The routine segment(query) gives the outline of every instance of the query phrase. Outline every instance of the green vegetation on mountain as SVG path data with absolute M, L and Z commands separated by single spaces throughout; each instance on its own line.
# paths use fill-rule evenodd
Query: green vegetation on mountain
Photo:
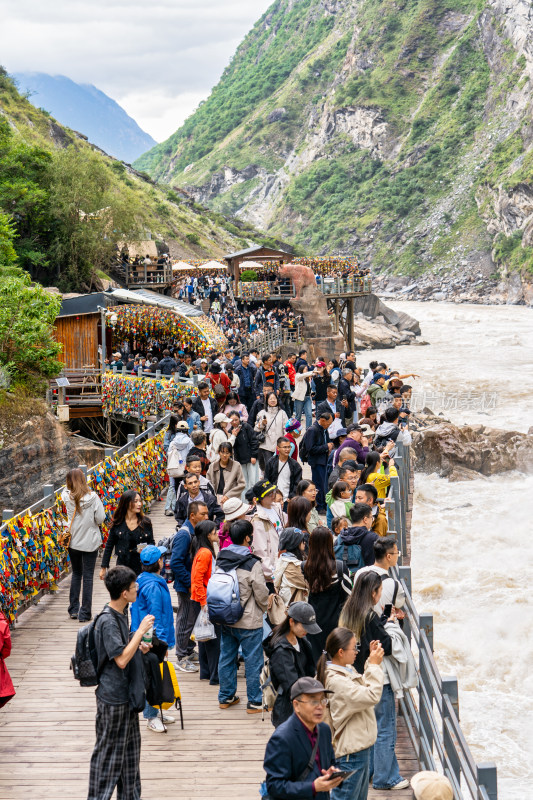
M 270 234 L 285 238 L 313 253 L 358 254 L 377 268 L 416 275 L 427 270 L 463 269 L 465 260 L 472 270 L 532 271 L 533 222 L 530 226 L 533 162 L 530 83 L 533 62 L 526 48 L 528 21 L 518 6 L 506 7 L 494 0 L 276 0 L 245 38 L 212 94 L 172 137 L 140 158 L 136 164 L 157 179 L 183 187 L 214 210 L 247 219 Z
M 58 124 L 50 115 L 35 107 L 21 95 L 5 71 L 0 67 L 0 266 L 1 270 L 20 268 L 34 280 L 48 286 L 54 285 L 63 291 L 89 291 L 100 287 L 102 277 L 110 273 L 122 242 L 134 244 L 149 238 L 170 242 L 175 253 L 185 259 L 217 257 L 228 251 L 246 247 L 254 241 L 268 240 L 246 223 L 231 221 L 219 213 L 206 209 L 181 192 L 172 191 L 169 186 L 157 185 L 148 177 L 107 155 L 76 133 Z

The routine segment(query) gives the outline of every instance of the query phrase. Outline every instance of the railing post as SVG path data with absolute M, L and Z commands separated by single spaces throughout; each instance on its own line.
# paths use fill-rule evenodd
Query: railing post
M 49 508 L 53 505 L 54 499 L 54 488 L 53 484 L 47 484 L 42 487 L 44 501 L 44 508 Z
M 460 785 L 460 778 L 461 768 L 457 750 L 458 744 L 447 730 L 446 721 L 449 715 L 447 705 L 443 702 L 442 731 L 442 735 L 444 748 L 449 766 L 455 777 L 458 784 Z M 459 719 L 459 709 L 458 682 L 456 676 L 450 677 L 443 677 L 441 689 L 442 695 L 447 695 L 454 710 L 458 721 Z
M 161 378 L 161 370 L 156 370 L 155 376 L 157 380 L 160 380 Z
M 421 639 L 419 646 L 419 672 L 420 676 L 419 693 L 419 710 L 421 730 L 425 735 L 428 751 L 430 755 L 433 747 L 433 736 L 431 728 L 430 718 L 433 713 L 433 693 L 425 663 L 424 656 L 425 647 Z M 433 652 L 433 614 L 421 613 L 419 616 L 419 624 L 420 630 L 425 632 L 430 650 Z M 424 762 L 420 764 L 422 768 L 428 769 L 432 769 L 432 764 Z M 426 707 L 426 701 L 421 687 L 423 686 L 428 696 L 429 708 Z M 424 750 L 421 746 L 420 752 L 423 757 Z
M 84 465 L 78 465 L 78 468 L 82 471 L 84 475 L 86 480 L 87 480 L 88 469 L 87 465 L 83 464 Z
M 122 371 L 122 375 L 126 375 L 126 367 L 123 363 Z
M 489 800 L 497 800 L 497 770 L 496 765 L 492 762 L 476 764 L 477 770 L 477 777 L 478 785 L 485 787 Z
M 2 512 L 2 521 L 4 522 L 11 519 L 15 516 L 15 511 L 12 509 L 4 509 Z
M 400 580 L 404 582 L 410 596 L 412 597 L 412 581 L 411 566 L 398 566 L 398 573 Z M 411 625 L 407 613 L 403 622 L 403 631 L 411 643 L 412 634 L 411 629 Z
M 113 456 L 113 449 L 109 447 L 106 447 L 104 450 L 104 454 L 105 458 L 108 458 Z
M 137 374 L 139 378 L 142 378 L 143 374 L 143 372 L 142 367 L 139 367 L 138 372 Z
M 134 451 L 135 447 L 135 434 L 128 434 L 127 437 L 127 449 L 128 453 L 132 453 Z

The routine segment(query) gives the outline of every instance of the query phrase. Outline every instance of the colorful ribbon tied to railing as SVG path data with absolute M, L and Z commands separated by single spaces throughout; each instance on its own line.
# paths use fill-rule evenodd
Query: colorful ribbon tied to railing
M 10 519 L 0 534 L 0 607 L 10 622 L 14 620 L 20 606 L 43 590 L 54 590 L 57 586 L 57 581 L 68 565 L 68 552 L 59 543 L 59 537 L 68 525 L 66 510 L 58 491 L 51 507 L 31 515 L 26 513 Z M 101 498 L 106 514 L 102 529 L 102 539 L 105 544 L 116 504 L 122 493 L 128 489 L 135 489 L 142 496 L 144 511 L 148 511 L 153 500 L 159 499 L 167 478 L 166 469 L 166 455 L 163 448 L 164 430 L 154 437 L 145 441 L 133 451 L 116 460 L 111 456 L 94 468 L 88 476 L 88 484 Z
M 164 413 L 173 409 L 174 404 L 181 398 L 188 397 L 195 397 L 197 393 L 197 388 L 190 384 L 186 384 L 163 378 L 159 379 L 118 374 L 105 373 L 102 378 L 102 406 L 105 416 L 115 414 L 128 418 L 133 418 L 143 421 L 148 417 Z

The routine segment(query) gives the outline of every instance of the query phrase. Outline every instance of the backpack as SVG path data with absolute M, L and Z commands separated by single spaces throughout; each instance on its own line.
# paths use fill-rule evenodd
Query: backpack
M 354 575 L 358 570 L 365 566 L 362 554 L 361 546 L 357 544 L 346 545 L 339 536 L 334 546 L 334 551 L 336 559 L 342 560 L 350 575 Z
M 279 691 L 274 688 L 274 686 L 271 674 L 269 660 L 265 658 L 265 662 L 259 678 L 262 695 L 262 704 L 264 710 L 272 710 L 278 695 Z
M 81 628 L 77 634 L 75 653 L 71 658 L 70 668 L 73 672 L 75 680 L 78 680 L 81 686 L 86 687 L 98 686 L 100 678 L 98 667 L 98 655 L 95 644 L 95 626 L 97 621 L 101 615 L 108 612 L 106 606 L 89 624 Z
M 300 460 L 304 463 L 308 461 L 309 451 L 308 453 L 308 448 L 306 440 L 307 440 L 308 431 L 307 430 L 299 446 L 299 454 Z
M 239 621 L 244 613 L 244 609 L 240 601 L 240 592 L 236 569 L 232 569 L 227 572 L 217 568 L 209 580 L 207 586 L 207 603 L 210 622 L 231 625 Z
M 174 478 L 181 477 L 185 474 L 186 463 L 186 459 L 183 457 L 182 452 L 177 449 L 170 446 L 169 449 L 167 459 L 167 472 L 169 476 Z
M 159 540 L 157 544 L 158 547 L 165 547 L 167 550 L 163 557 L 164 561 L 160 574 L 168 584 L 172 584 L 174 581 L 174 575 L 170 565 L 171 564 L 172 548 L 176 533 L 174 533 L 170 536 Z

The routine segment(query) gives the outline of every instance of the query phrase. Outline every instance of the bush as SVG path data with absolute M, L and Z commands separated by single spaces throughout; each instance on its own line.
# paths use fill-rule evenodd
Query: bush
M 198 235 L 194 233 L 188 233 L 186 237 L 189 242 L 196 245 L 200 245 L 200 239 Z
M 250 282 L 256 281 L 258 276 L 256 270 L 248 269 L 250 270 L 245 270 L 241 273 L 240 278 L 241 282 L 245 283 Z

